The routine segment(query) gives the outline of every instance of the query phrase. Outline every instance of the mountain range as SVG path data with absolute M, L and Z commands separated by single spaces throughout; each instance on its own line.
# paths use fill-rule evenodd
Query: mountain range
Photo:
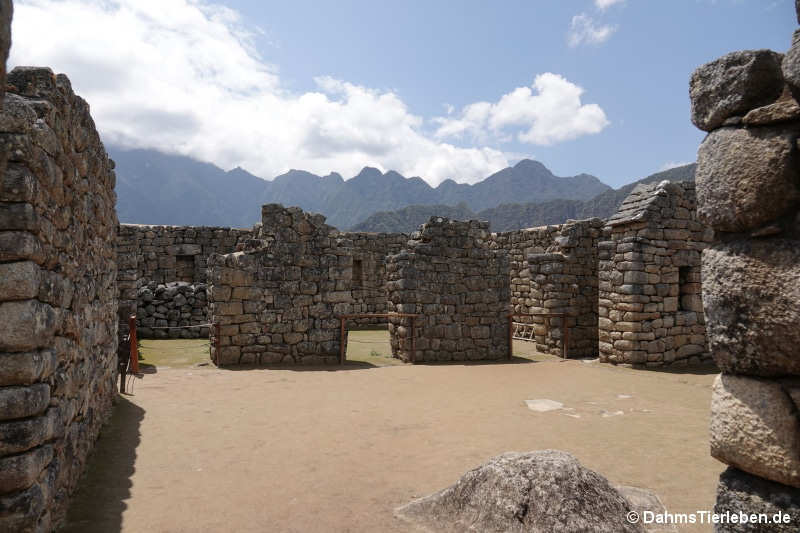
M 379 211 L 391 211 L 413 205 L 463 205 L 475 212 L 510 202 L 544 202 L 556 199 L 587 200 L 612 189 L 595 177 L 584 173 L 570 177 L 556 177 L 540 162 L 525 159 L 472 185 L 446 180 L 434 188 L 419 177 L 407 178 L 394 171 L 383 172 L 367 166 L 357 175 L 345 181 L 337 172 L 323 177 L 301 170 L 291 170 L 268 182 L 238 168 L 227 172 L 213 165 L 177 155 L 170 155 L 151 150 L 123 150 L 109 147 L 109 154 L 116 161 L 118 216 L 121 222 L 130 223 L 248 227 L 259 220 L 261 204 L 278 203 L 324 214 L 329 224 L 342 229 L 349 229 Z
M 411 205 L 399 210 L 375 213 L 362 222 L 353 227 L 352 231 L 385 232 L 399 232 L 408 233 L 415 230 L 432 216 L 444 216 L 461 220 L 470 219 L 489 220 L 492 231 L 508 231 L 523 228 L 562 223 L 568 219 L 607 218 L 614 214 L 625 199 L 638 184 L 643 183 L 659 182 L 663 180 L 676 181 L 694 180 L 696 164 L 693 163 L 653 174 L 618 189 L 609 189 L 588 200 L 576 200 L 558 199 L 535 203 L 509 203 L 474 212 L 464 203 L 454 207 L 443 205 L 430 206 L 426 205 Z
M 409 232 L 433 215 L 459 219 L 478 218 L 490 220 L 495 231 L 562 222 L 568 218 L 608 217 L 612 214 L 635 184 L 615 190 L 588 173 L 569 177 L 557 177 L 540 162 L 526 159 L 491 175 L 477 183 L 470 185 L 446 180 L 434 188 L 419 177 L 407 178 L 394 171 L 383 172 L 368 166 L 351 179 L 345 180 L 337 173 L 321 176 L 300 170 L 291 170 L 268 182 L 240 168 L 226 171 L 212 164 L 200 162 L 184 156 L 166 154 L 152 150 L 127 150 L 110 146 L 107 150 L 116 164 L 118 218 L 124 223 L 211 226 L 249 227 L 260 220 L 260 206 L 267 203 L 278 203 L 324 214 L 328 223 L 343 230 Z M 690 165 L 650 176 L 640 181 L 693 179 L 694 167 Z

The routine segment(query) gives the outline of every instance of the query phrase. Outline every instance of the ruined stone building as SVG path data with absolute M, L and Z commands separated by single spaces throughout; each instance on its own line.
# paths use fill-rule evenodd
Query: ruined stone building
M 623 203 L 619 211 L 606 222 L 609 240 L 599 242 L 599 297 L 597 311 L 599 319 L 599 357 L 602 362 L 656 365 L 678 362 L 699 363 L 709 359 L 701 294 L 701 253 L 713 237 L 713 231 L 698 221 L 694 182 L 671 183 L 664 182 L 638 186 Z

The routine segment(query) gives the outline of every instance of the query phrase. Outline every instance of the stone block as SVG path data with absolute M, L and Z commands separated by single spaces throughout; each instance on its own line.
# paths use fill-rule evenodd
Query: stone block
M 5 420 L 29 417 L 40 414 L 47 408 L 50 398 L 50 386 L 44 383 L 39 383 L 28 386 L 20 386 L 0 387 L 0 420 Z
M 800 421 L 797 416 L 797 410 L 791 398 L 778 382 L 723 374 L 714 381 L 711 410 L 711 454 L 717 459 L 746 472 L 787 485 L 800 487 Z
M 703 252 L 703 298 L 710 350 L 717 364 L 723 372 L 763 376 L 800 375 L 800 326 L 800 248 L 797 241 L 781 239 L 741 240 L 716 244 Z
M 34 449 L 23 454 L 0 458 L 0 494 L 26 490 L 32 486 L 42 471 L 53 458 L 53 446 L 45 445 Z
M 794 143 L 795 133 L 778 128 L 767 128 L 739 129 L 726 128 L 715 131 L 708 135 L 699 148 L 696 175 L 698 218 L 719 232 L 742 232 L 755 229 L 781 216 L 798 205 L 800 194 L 797 183 L 797 168 L 798 162 Z
M 51 350 L 41 350 L 43 351 L 29 352 L 0 353 L 0 387 L 12 385 L 27 385 L 46 378 L 51 375 L 58 363 L 55 352 Z
M 21 300 L 35 298 L 39 291 L 40 271 L 39 267 L 34 261 L 18 261 L 20 262 L 4 263 L 0 264 L 0 301 L 15 300 Z
M 762 531 L 772 533 L 797 533 L 797 518 L 800 514 L 800 489 L 769 481 L 734 468 L 729 468 L 721 474 L 717 490 L 717 497 L 714 513 L 719 514 L 741 515 L 763 514 L 771 518 L 780 513 L 789 517 L 789 522 L 774 523 L 762 528 L 758 524 L 733 522 L 715 525 L 714 533 L 748 533 Z
M 57 317 L 53 308 L 49 305 L 41 303 L 35 300 L 26 300 L 22 301 L 13 301 L 0 303 L 0 324 L 3 324 L 3 332 L 0 336 L 0 350 L 12 352 L 29 351 L 47 344 L 54 334 L 57 326 Z
M 745 115 L 748 111 L 774 102 L 782 94 L 784 82 L 781 67 L 782 55 L 769 50 L 750 50 L 733 52 L 700 67 L 692 74 L 690 83 L 691 117 L 693 123 L 702 130 L 711 131 L 721 126 L 725 120 L 732 117 Z

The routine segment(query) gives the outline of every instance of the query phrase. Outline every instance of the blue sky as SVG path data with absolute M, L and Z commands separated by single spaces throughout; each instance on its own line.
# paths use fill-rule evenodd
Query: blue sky
M 354 1 L 248 1 L 138 0 L 134 2 L 89 0 L 19 0 L 16 4 L 11 64 L 45 64 L 70 76 L 77 91 L 88 99 L 104 139 L 111 144 L 153 148 L 190 155 L 229 168 L 239 165 L 267 179 L 293 167 L 324 174 L 335 170 L 349 178 L 364 164 L 420 176 L 435 184 L 446 178 L 472 182 L 524 156 L 540 160 L 558 175 L 591 173 L 615 187 L 674 164 L 693 161 L 702 135 L 689 121 L 688 79 L 693 69 L 730 51 L 752 48 L 788 49 L 796 22 L 792 0 L 638 0 L 418 1 L 398 2 Z

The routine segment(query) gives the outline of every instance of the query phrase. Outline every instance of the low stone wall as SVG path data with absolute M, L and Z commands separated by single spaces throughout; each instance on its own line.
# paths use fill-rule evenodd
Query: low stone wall
M 701 289 L 700 256 L 712 238 L 713 231 L 697 220 L 694 182 L 663 183 L 638 186 L 624 202 L 619 212 L 609 219 L 605 234 L 608 240 L 599 243 L 599 358 L 604 362 L 654 366 L 711 361 L 706 339 L 705 321 L 700 293 Z
M 230 253 L 253 236 L 253 230 L 219 227 L 170 226 L 154 225 L 120 224 L 117 230 L 116 245 L 118 260 L 118 280 L 120 340 L 128 334 L 128 318 L 131 314 L 138 313 L 139 318 L 151 317 L 154 311 L 148 312 L 144 315 L 139 310 L 148 308 L 138 297 L 149 293 L 143 289 L 151 284 L 181 283 L 206 283 L 207 257 L 215 253 Z M 164 338 L 146 327 L 137 332 L 140 338 Z M 150 326 L 151 324 L 138 321 L 139 326 Z M 191 338 L 197 337 L 195 330 Z
M 137 296 L 138 305 L 137 312 L 137 337 L 142 338 L 209 338 L 209 327 L 194 327 L 190 328 L 186 326 L 197 326 L 208 323 L 207 306 L 206 284 L 202 283 L 192 284 L 184 282 L 173 282 L 165 284 L 150 283 L 139 289 Z
M 697 181 L 699 218 L 717 232 L 714 244 L 702 253 L 703 295 L 711 353 L 723 373 L 716 379 L 712 394 L 711 431 L 711 455 L 730 466 L 720 477 L 715 512 L 790 514 L 790 523 L 769 525 L 769 531 L 797 531 L 800 514 L 800 294 L 800 159 L 797 154 L 800 120 L 800 30 L 796 30 L 791 50 L 784 56 L 768 50 L 734 52 L 697 69 L 691 78 L 692 118 L 696 126 L 709 132 L 698 151 Z M 717 524 L 716 532 L 745 531 L 737 524 Z
M 352 241 L 340 237 L 336 229 L 325 224 L 325 216 L 305 213 L 300 209 L 271 204 L 262 207 L 262 223 L 257 229 L 255 238 L 250 240 L 245 251 L 224 255 L 212 255 L 209 259 L 209 279 L 208 294 L 211 322 L 221 324 L 219 353 L 212 349 L 212 358 L 222 365 L 279 363 L 288 364 L 333 364 L 339 361 L 340 335 L 338 315 L 352 312 Z
M 0 325 L 0 530 L 17 532 L 50 531 L 63 517 L 70 493 L 75 489 L 87 457 L 115 399 L 117 332 L 116 271 L 114 243 L 116 224 L 113 162 L 108 159 L 84 100 L 73 93 L 68 77 L 45 68 L 17 68 L 10 73 L 0 124 Z M 11 3 L 0 1 L 0 14 L 8 15 Z
M 563 313 L 567 315 L 567 326 L 569 330 L 568 355 L 574 357 L 597 357 L 597 302 L 598 298 L 597 245 L 603 223 L 600 218 L 580 221 L 570 221 L 564 224 L 547 226 L 494 234 L 491 247 L 504 250 L 509 254 L 511 285 L 511 308 L 514 313 L 534 314 L 541 313 Z M 541 317 L 525 318 L 519 317 L 517 321 L 533 323 L 537 350 L 558 355 L 563 354 L 563 319 Z
M 471 221 L 462 222 L 434 217 L 414 233 L 403 251 L 387 258 L 389 312 L 420 314 L 412 332 L 409 319 L 390 318 L 389 327 L 393 355 L 405 361 L 431 361 L 501 359 L 508 356 L 509 266 L 508 256 L 504 251 L 489 249 L 490 236 L 488 222 Z M 415 355 L 411 354 L 412 335 L 415 335 Z

